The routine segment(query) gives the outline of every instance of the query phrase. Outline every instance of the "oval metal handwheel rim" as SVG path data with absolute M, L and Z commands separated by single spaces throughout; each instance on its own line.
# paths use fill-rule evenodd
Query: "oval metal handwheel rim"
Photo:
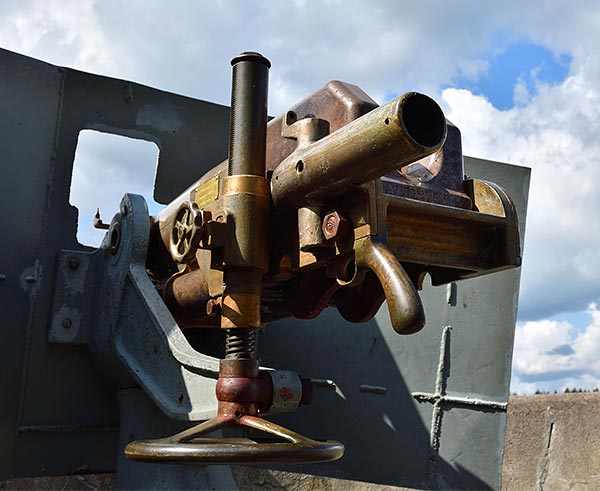
M 311 463 L 333 461 L 342 457 L 345 449 L 343 444 L 334 440 L 323 441 L 313 440 L 272 422 L 253 416 L 243 416 L 239 418 L 218 416 L 175 435 L 161 439 L 133 441 L 126 446 L 125 455 L 130 459 L 147 462 L 223 464 L 236 464 L 243 463 L 250 464 L 273 463 Z M 262 431 L 268 435 L 277 437 L 282 441 L 276 442 L 264 442 L 247 438 L 207 438 L 201 436 L 224 428 L 236 426 L 248 427 Z

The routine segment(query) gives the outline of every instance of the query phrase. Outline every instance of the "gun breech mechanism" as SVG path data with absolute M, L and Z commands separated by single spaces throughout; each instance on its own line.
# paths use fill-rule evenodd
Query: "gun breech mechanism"
M 334 81 L 269 123 L 267 117 L 268 59 L 250 51 L 233 58 L 229 159 L 207 173 L 157 215 L 149 219 L 142 197 L 126 195 L 102 245 L 105 283 L 121 293 L 105 296 L 105 306 L 119 304 L 122 311 L 143 311 L 145 315 L 126 314 L 103 319 L 109 335 L 98 330 L 91 343 L 98 359 L 119 358 L 122 367 L 110 368 L 117 378 L 133 377 L 167 414 L 181 419 L 207 420 L 181 433 L 161 440 L 132 441 L 125 449 L 127 457 L 145 461 L 218 463 L 315 462 L 339 459 L 345 450 L 340 442 L 312 440 L 262 418 L 266 414 L 291 410 L 312 400 L 311 382 L 290 371 L 261 369 L 256 355 L 256 332 L 275 320 L 291 316 L 303 319 L 314 318 L 331 305 L 349 322 L 368 322 L 386 299 L 392 326 L 398 334 L 413 334 L 424 327 L 425 316 L 418 292 L 427 273 L 436 285 L 521 265 L 516 212 L 510 197 L 496 184 L 464 178 L 459 130 L 445 118 L 435 101 L 424 95 L 410 91 L 380 107 L 356 86 Z M 192 349 L 184 334 L 201 329 L 225 331 L 225 356 L 221 361 Z M 259 430 L 272 439 L 206 437 L 213 431 L 235 427 Z M 208 419 L 201 391 L 215 387 L 218 403 L 216 416 Z M 183 380 L 177 388 L 169 376 Z

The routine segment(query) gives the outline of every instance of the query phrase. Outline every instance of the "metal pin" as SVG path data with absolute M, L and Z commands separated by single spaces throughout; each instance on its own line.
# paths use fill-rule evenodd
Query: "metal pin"
M 34 283 L 38 280 L 37 279 L 34 275 L 28 275 L 24 277 L 24 280 L 28 283 Z
M 106 230 L 110 228 L 110 225 L 103 222 L 100 215 L 99 208 L 97 208 L 97 210 L 93 220 L 93 227 L 97 229 L 102 229 Z
M 384 394 L 387 392 L 387 388 L 382 386 L 366 385 L 362 385 L 359 387 L 359 391 L 363 392 L 367 392 L 379 394 Z
M 333 380 L 325 379 L 310 379 L 313 385 L 318 386 L 319 386 L 330 388 L 334 388 L 334 390 L 337 386 Z

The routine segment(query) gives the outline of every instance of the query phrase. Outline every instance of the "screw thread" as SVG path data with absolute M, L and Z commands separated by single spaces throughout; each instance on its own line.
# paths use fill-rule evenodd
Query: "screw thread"
M 256 355 L 255 351 L 256 337 L 256 329 L 251 329 L 238 328 L 234 329 L 226 329 L 226 348 L 225 359 L 255 359 Z

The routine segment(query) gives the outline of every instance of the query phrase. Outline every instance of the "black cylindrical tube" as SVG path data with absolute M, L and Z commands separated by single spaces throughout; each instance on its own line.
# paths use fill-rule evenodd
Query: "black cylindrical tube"
M 268 72 L 271 65 L 268 59 L 256 52 L 243 52 L 231 61 L 233 68 L 231 106 L 229 157 L 228 175 L 254 175 L 264 177 L 265 173 L 266 135 L 268 84 Z

